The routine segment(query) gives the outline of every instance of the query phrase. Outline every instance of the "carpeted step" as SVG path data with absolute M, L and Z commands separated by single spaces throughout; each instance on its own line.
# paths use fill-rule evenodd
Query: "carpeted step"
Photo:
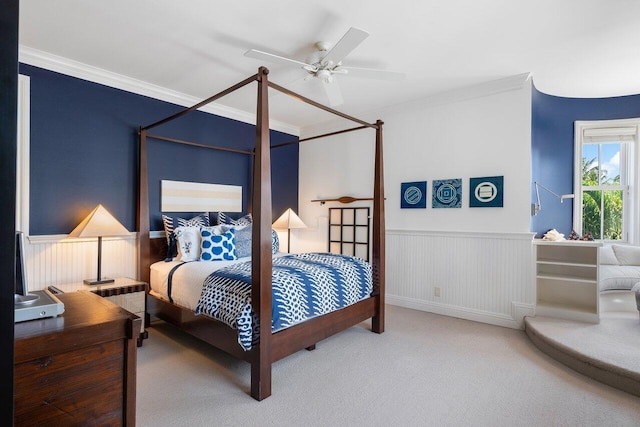
M 525 329 L 526 333 L 533 343 L 543 352 L 576 371 L 608 385 L 640 397 L 640 370 L 637 363 L 630 362 L 628 357 L 622 356 L 619 363 L 612 361 L 610 357 L 606 360 L 598 357 L 598 349 L 588 348 L 589 344 L 584 340 L 585 348 L 566 338 L 566 328 L 559 328 L 562 333 L 556 333 L 554 323 L 555 322 L 565 326 L 568 321 L 541 317 L 525 317 Z M 636 354 L 640 359 L 640 348 Z M 585 330 L 576 332 L 583 334 Z

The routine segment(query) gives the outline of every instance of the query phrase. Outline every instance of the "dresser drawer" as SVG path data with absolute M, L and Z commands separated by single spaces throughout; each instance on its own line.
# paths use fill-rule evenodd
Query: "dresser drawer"
M 123 345 L 122 341 L 113 341 L 64 353 L 48 356 L 16 365 L 14 373 L 15 387 L 15 425 L 62 425 L 67 426 L 82 425 L 86 426 L 99 425 L 122 426 L 123 414 L 123 380 L 122 371 L 124 363 Z

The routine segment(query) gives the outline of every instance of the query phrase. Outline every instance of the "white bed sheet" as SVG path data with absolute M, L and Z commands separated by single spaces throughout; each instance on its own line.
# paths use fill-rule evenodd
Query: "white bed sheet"
M 232 261 L 198 261 L 188 262 L 178 268 L 173 275 L 172 280 L 172 289 L 171 294 L 173 303 L 187 309 L 194 311 L 200 298 L 204 281 L 212 272 L 238 262 L 249 261 L 252 257 L 245 257 Z M 159 261 L 151 265 L 150 270 L 150 293 L 155 296 L 163 299 L 169 302 L 168 291 L 168 283 L 169 275 L 172 269 L 182 263 L 177 261 Z M 274 257 L 282 256 L 287 254 L 278 252 Z

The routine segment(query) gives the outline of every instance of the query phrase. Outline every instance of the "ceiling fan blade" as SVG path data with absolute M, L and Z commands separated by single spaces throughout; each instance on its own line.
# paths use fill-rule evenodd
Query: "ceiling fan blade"
M 348 71 L 343 75 L 354 77 L 376 79 L 381 80 L 398 81 L 403 81 L 407 76 L 403 73 L 391 71 L 384 70 L 363 68 L 351 67 L 344 67 L 340 66 L 338 69 Z
M 322 81 L 325 92 L 329 100 L 330 106 L 336 106 L 340 105 L 344 102 L 340 88 L 335 78 L 333 81 L 329 82 L 324 80 Z
M 303 62 L 288 58 L 254 49 L 246 51 L 244 55 L 251 58 L 262 60 L 274 63 L 277 63 L 289 65 L 295 65 L 303 68 L 308 67 L 315 68 L 309 64 Z
M 341 61 L 363 41 L 369 36 L 369 33 L 361 29 L 352 26 L 347 32 L 323 58 L 323 62 L 332 61 L 334 65 Z

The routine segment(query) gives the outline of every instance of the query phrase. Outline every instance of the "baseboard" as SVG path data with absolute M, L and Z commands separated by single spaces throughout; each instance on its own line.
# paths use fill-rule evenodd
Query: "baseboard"
M 386 303 L 392 305 L 454 317 L 493 325 L 515 329 L 524 329 L 524 317 L 529 316 L 534 314 L 534 308 L 531 304 L 517 303 L 512 303 L 512 314 L 495 313 L 486 311 L 451 305 L 391 295 L 386 295 Z

